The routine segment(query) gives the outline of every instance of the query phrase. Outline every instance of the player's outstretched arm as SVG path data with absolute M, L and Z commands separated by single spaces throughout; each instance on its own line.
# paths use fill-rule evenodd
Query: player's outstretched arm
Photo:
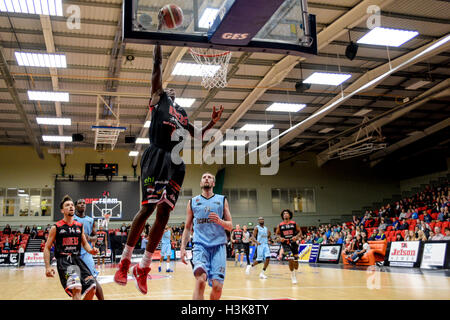
M 83 229 L 81 237 L 82 241 L 82 245 L 85 250 L 92 255 L 97 255 L 99 252 L 97 248 L 92 248 L 87 240 Z
M 206 126 L 201 129 L 201 138 L 203 138 L 204 134 L 210 129 L 220 120 L 222 113 L 224 109 L 222 105 L 220 105 L 220 106 L 217 110 L 215 105 L 214 107 L 213 105 L 213 110 L 210 121 Z M 195 127 L 190 123 L 188 125 L 188 130 L 191 136 L 195 138 L 195 137 L 199 137 L 200 135 L 198 132 L 199 129 Z
M 56 226 L 52 226 L 52 227 L 49 232 L 48 238 L 44 248 L 44 259 L 46 272 L 46 276 L 49 277 L 54 277 L 55 273 L 55 270 L 51 267 L 50 260 L 50 251 L 56 235 Z
M 162 50 L 160 45 L 156 44 L 154 48 L 153 55 L 153 63 L 151 89 L 151 96 L 149 105 L 152 106 L 158 103 L 160 98 L 160 94 L 163 92 L 162 79 Z M 163 16 L 161 10 L 158 16 L 158 30 L 161 30 L 163 25 Z
M 185 264 L 187 264 L 186 257 L 186 246 L 189 241 L 190 238 L 193 221 L 193 213 L 191 207 L 191 201 L 189 201 L 187 205 L 186 216 L 185 227 L 182 236 L 181 246 L 180 249 L 181 261 Z

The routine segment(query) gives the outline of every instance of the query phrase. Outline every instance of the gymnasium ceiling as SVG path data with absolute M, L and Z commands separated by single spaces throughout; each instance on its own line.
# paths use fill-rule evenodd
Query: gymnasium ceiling
M 46 153 L 44 148 L 69 149 L 76 147 L 94 147 L 94 133 L 91 128 L 96 122 L 97 94 L 103 94 L 108 102 L 108 91 L 113 91 L 116 97 L 111 99 L 116 107 L 120 102 L 120 125 L 128 129 L 119 136 L 115 149 L 142 150 L 142 146 L 124 143 L 126 134 L 146 138 L 147 132 L 143 125 L 147 117 L 153 45 L 123 43 L 120 36 L 121 0 L 63 0 L 64 13 L 71 4 L 81 7 L 81 29 L 70 29 L 66 25 L 67 17 L 43 16 L 0 12 L 0 48 L 10 74 L 14 80 L 13 88 L 8 88 L 3 70 L 0 82 L 0 145 L 32 145 L 38 154 Z M 318 110 L 339 98 L 342 92 L 352 92 L 368 82 L 365 76 L 373 79 L 389 62 L 400 61 L 413 51 L 420 52 L 432 43 L 450 34 L 450 2 L 434 0 L 374 0 L 370 1 L 348 0 L 308 0 L 309 12 L 316 15 L 319 55 L 301 60 L 276 54 L 234 52 L 228 69 L 236 67 L 226 88 L 209 92 L 202 88 L 199 77 L 165 76 L 166 85 L 175 89 L 179 97 L 197 99 L 187 111 L 191 121 L 208 121 L 213 105 L 223 105 L 225 109 L 222 119 L 215 127 L 240 129 L 245 123 L 272 123 L 281 133 L 315 114 Z M 281 138 L 280 145 L 286 155 L 310 151 L 318 153 L 321 165 L 327 161 L 326 153 L 330 145 L 348 137 L 341 145 L 352 143 L 358 125 L 362 124 L 364 117 L 354 114 L 363 109 L 370 109 L 366 120 L 378 120 L 375 129 L 380 130 L 389 147 L 398 149 L 428 134 L 448 129 L 450 110 L 448 94 L 450 69 L 450 47 L 449 43 L 396 71 L 368 89 L 352 96 L 313 121 L 304 123 Z M 360 9 L 376 2 L 381 8 L 381 26 L 400 29 L 417 30 L 419 35 L 400 47 L 383 47 L 360 44 L 356 58 L 351 61 L 344 56 L 350 37 L 354 42 L 369 31 L 366 25 L 367 13 Z M 14 54 L 15 50 L 47 52 L 54 44 L 54 52 L 66 53 L 68 68 L 52 71 L 48 68 L 18 67 Z M 315 85 L 303 92 L 296 92 L 295 83 L 316 71 L 348 72 L 353 76 L 339 87 Z M 56 88 L 70 93 L 70 102 L 59 103 L 28 101 L 27 90 L 52 91 Z M 268 113 L 264 110 L 273 102 L 305 103 L 307 107 L 296 113 Z M 85 137 L 83 142 L 57 143 L 42 142 L 42 135 L 69 135 L 81 132 Z M 37 125 L 35 117 L 71 117 L 72 126 L 51 126 Z M 286 63 L 282 70 L 289 70 L 280 82 L 266 86 L 267 74 L 281 63 Z M 173 47 L 163 47 L 164 68 L 173 68 L 174 64 L 167 61 L 179 52 Z M 414 90 L 406 90 L 407 86 L 426 79 L 427 84 Z M 435 143 L 448 147 L 448 135 L 441 135 Z M 181 53 L 181 61 L 192 61 L 190 53 Z M 24 112 L 17 107 L 13 92 L 17 93 Z M 405 111 L 407 100 L 418 103 Z M 329 133 L 319 133 L 324 128 L 333 128 Z M 256 96 L 255 103 L 242 102 Z M 134 61 L 127 61 L 126 56 L 134 56 Z M 384 159 L 382 153 L 377 159 Z

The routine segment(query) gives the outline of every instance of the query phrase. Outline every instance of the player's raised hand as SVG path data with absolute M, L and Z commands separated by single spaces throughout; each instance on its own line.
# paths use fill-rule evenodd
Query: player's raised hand
M 211 117 L 214 123 L 216 123 L 220 120 L 222 113 L 224 109 L 222 105 L 219 106 L 221 107 L 217 110 L 216 111 L 216 106 L 213 106 L 213 110 L 212 115 Z
M 55 273 L 55 270 L 54 269 L 50 267 L 51 268 L 46 268 L 46 277 L 54 277 Z

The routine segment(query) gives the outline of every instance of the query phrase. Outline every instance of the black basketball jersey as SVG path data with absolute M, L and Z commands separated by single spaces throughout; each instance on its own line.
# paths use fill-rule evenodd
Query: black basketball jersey
M 158 103 L 150 107 L 152 111 L 151 120 L 149 131 L 149 135 L 150 143 L 159 148 L 166 150 L 170 152 L 183 138 L 183 141 L 188 128 L 188 116 L 184 109 L 177 104 L 173 102 L 171 98 L 165 92 L 160 95 L 160 99 Z M 174 136 L 175 141 L 171 141 L 174 134 L 179 136 Z M 185 130 L 178 130 L 183 129 Z
M 286 223 L 284 221 L 279 224 L 280 233 L 280 237 L 286 239 L 290 239 L 296 235 L 297 235 L 296 221 L 290 221 Z
M 243 231 L 241 230 L 235 230 L 233 231 L 234 233 L 234 240 L 236 240 L 236 243 L 242 243 L 243 233 Z
M 56 228 L 55 245 L 55 258 L 63 257 L 69 255 L 79 255 L 81 250 L 82 237 L 83 229 L 83 225 L 77 221 L 73 221 L 73 225 L 68 225 L 64 220 L 60 220 L 55 224 Z
M 97 240 L 96 244 L 98 245 L 102 245 L 105 244 L 106 238 L 107 233 L 105 231 L 101 230 L 99 230 L 99 232 L 98 230 L 96 234 L 97 236 Z

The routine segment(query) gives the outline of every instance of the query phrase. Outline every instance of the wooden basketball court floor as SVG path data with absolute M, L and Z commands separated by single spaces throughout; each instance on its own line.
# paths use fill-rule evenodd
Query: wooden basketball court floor
M 252 269 L 250 276 L 245 275 L 245 267 L 234 266 L 234 262 L 228 261 L 222 299 L 227 300 L 291 299 L 300 300 L 373 300 L 383 299 L 394 300 L 428 299 L 433 300 L 449 300 L 450 280 L 449 271 L 425 271 L 400 268 L 376 267 L 362 268 L 322 265 L 300 264 L 297 278 L 298 284 L 292 285 L 287 264 L 277 262 L 270 264 L 267 273 L 269 279 L 259 279 L 259 272 L 263 266 L 259 265 Z M 185 265 L 178 261 L 173 264 L 174 273 L 157 272 L 157 263 L 152 264 L 151 278 L 148 282 L 149 290 L 148 295 L 142 295 L 136 288 L 130 275 L 127 287 L 119 286 L 113 282 L 115 265 L 98 268 L 100 272 L 98 279 L 102 285 L 106 300 L 140 300 L 144 299 L 159 300 L 190 300 L 192 296 L 194 281 L 190 265 Z M 68 300 L 56 274 L 55 278 L 45 278 L 44 267 L 1 267 L 0 272 L 0 300 Z M 207 285 L 204 298 L 209 299 L 210 289 Z

